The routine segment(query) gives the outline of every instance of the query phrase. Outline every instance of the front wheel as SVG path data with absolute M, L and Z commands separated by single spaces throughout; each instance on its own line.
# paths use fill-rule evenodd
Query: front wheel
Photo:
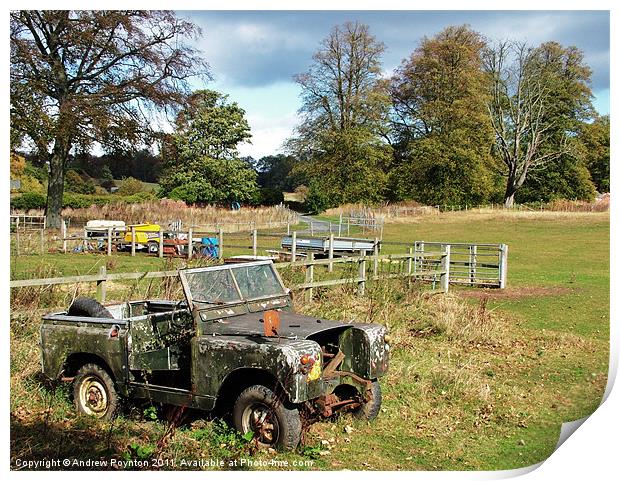
M 299 410 L 293 407 L 288 407 L 277 397 L 273 391 L 263 385 L 254 385 L 242 391 L 235 403 L 233 410 L 233 419 L 235 427 L 242 435 L 251 431 L 260 446 L 277 448 L 285 450 L 292 450 L 300 443 L 302 425 Z
M 382 398 L 381 388 L 379 382 L 376 380 L 372 382 L 370 390 L 372 398 L 353 411 L 353 415 L 357 418 L 370 421 L 376 418 L 381 408 Z
M 76 408 L 79 413 L 105 420 L 111 420 L 118 406 L 118 396 L 115 389 L 113 381 L 107 371 L 96 364 L 86 364 L 81 367 L 76 376 L 74 382 L 74 401 Z

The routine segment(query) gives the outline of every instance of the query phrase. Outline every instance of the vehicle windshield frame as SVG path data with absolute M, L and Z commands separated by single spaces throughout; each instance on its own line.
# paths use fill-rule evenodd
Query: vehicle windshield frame
M 185 295 L 191 309 L 194 307 L 194 303 L 211 306 L 226 306 L 266 299 L 281 297 L 288 294 L 288 290 L 284 285 L 278 272 L 271 260 L 232 264 L 227 264 L 197 268 L 180 269 L 179 274 Z M 188 274 L 198 274 L 202 272 L 216 272 L 216 271 L 226 270 L 230 272 L 233 283 L 238 299 L 230 301 L 218 303 L 203 299 L 194 298 L 188 277 Z M 281 292 L 268 295 L 262 295 L 254 297 L 245 297 L 239 285 L 235 271 L 241 269 L 254 267 L 257 266 L 270 266 L 276 280 L 281 289 Z

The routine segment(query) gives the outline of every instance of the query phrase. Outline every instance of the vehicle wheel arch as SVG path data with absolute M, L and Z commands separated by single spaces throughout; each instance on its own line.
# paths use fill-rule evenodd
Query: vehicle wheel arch
M 99 366 L 107 372 L 116 384 L 116 377 L 113 371 L 102 357 L 92 353 L 82 352 L 77 352 L 69 355 L 65 361 L 62 370 L 60 374 L 64 375 L 66 377 L 74 377 L 82 366 L 89 364 L 95 364 Z
M 226 375 L 219 389 L 216 404 L 216 409 L 226 409 L 226 406 L 230 407 L 235 401 L 238 395 L 247 388 L 253 385 L 262 385 L 283 396 L 285 402 L 289 402 L 288 396 L 281 383 L 273 373 L 265 369 L 244 367 L 235 369 Z

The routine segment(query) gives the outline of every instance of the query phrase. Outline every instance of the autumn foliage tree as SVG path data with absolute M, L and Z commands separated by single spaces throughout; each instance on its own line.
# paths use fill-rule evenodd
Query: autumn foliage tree
M 431 204 L 458 203 L 480 203 L 488 200 L 494 189 L 493 159 L 489 156 L 493 138 L 486 106 L 488 91 L 480 55 L 486 43 L 480 34 L 463 25 L 448 27 L 433 37 L 424 39 L 408 60 L 403 61 L 392 80 L 393 116 L 393 133 L 396 155 L 395 166 L 391 173 L 392 196 L 397 199 L 408 198 Z
M 180 101 L 188 90 L 188 78 L 199 75 L 207 75 L 207 65 L 185 41 L 200 34 L 195 25 L 167 11 L 15 11 L 11 13 L 10 29 L 11 51 L 11 139 L 14 146 L 28 141 L 36 149 L 39 156 L 50 163 L 46 214 L 48 226 L 59 227 L 62 202 L 65 168 L 72 149 L 86 150 L 96 142 L 111 150 L 124 147 L 129 150 L 147 138 L 152 129 L 152 112 L 171 106 Z

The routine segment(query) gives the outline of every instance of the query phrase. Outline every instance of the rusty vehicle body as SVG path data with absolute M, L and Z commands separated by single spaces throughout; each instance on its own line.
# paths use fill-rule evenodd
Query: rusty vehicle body
M 371 323 L 346 323 L 297 314 L 292 310 L 292 299 L 270 260 L 179 270 L 186 299 L 182 301 L 158 300 L 133 301 L 104 307 L 91 299 L 83 298 L 67 311 L 44 316 L 41 331 L 42 368 L 46 376 L 74 382 L 74 400 L 78 411 L 105 419 L 111 418 L 120 398 L 132 398 L 210 411 L 220 407 L 232 413 L 235 427 L 243 433 L 251 431 L 261 445 L 293 449 L 300 440 L 303 416 L 321 418 L 345 411 L 367 419 L 373 419 L 380 411 L 381 393 L 378 380 L 388 369 L 389 347 L 384 326 Z

